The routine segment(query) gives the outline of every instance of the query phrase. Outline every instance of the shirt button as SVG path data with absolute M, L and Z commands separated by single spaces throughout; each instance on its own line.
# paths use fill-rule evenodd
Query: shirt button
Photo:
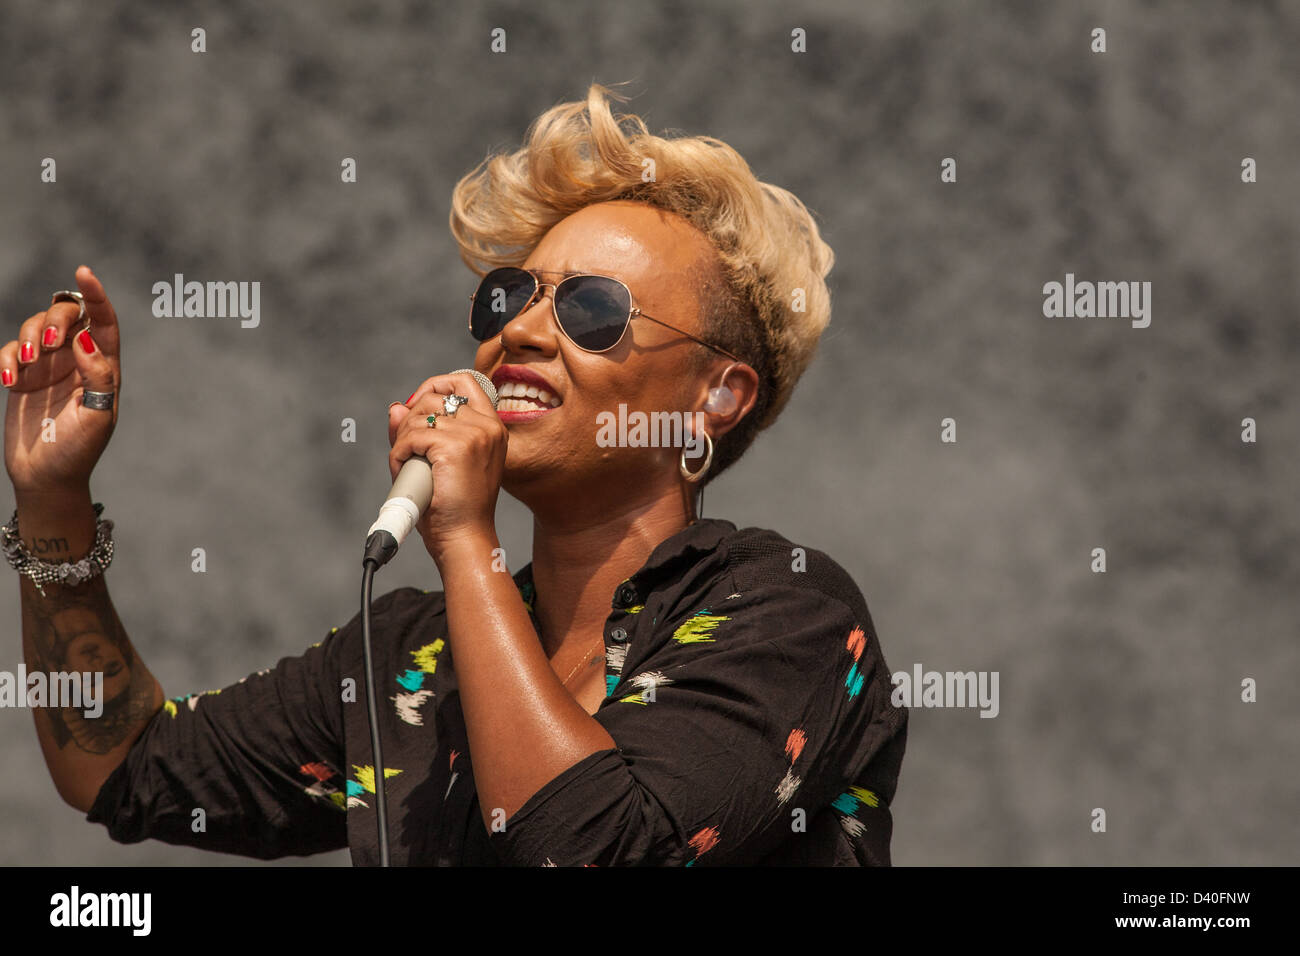
M 622 643 L 627 641 L 628 637 L 627 631 L 621 627 L 616 627 L 610 633 L 610 638 L 617 643 Z
M 616 606 L 620 607 L 625 607 L 633 605 L 637 598 L 637 593 L 635 588 L 631 585 L 625 583 L 619 587 L 616 593 Z

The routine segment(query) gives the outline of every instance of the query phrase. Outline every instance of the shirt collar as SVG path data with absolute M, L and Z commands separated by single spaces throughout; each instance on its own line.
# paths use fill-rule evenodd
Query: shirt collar
M 722 540 L 737 530 L 736 525 L 726 519 L 702 518 L 685 527 L 656 546 L 640 569 L 622 583 L 632 583 L 643 597 L 651 590 L 656 582 L 673 571 L 698 560 L 698 555 L 714 552 Z M 526 606 L 532 614 L 535 589 L 532 574 L 532 563 L 530 562 L 513 576 Z

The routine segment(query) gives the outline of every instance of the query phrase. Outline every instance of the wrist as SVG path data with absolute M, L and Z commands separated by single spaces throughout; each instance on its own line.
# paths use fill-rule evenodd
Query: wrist
M 56 492 L 44 489 L 38 492 L 15 491 L 17 521 L 21 539 L 29 550 L 47 560 L 75 560 L 86 555 L 95 542 L 97 529 L 97 513 L 92 503 L 89 487 L 75 491 Z M 0 520 L 8 520 L 8 515 L 4 515 Z
M 20 510 L 37 509 L 51 510 L 75 507 L 83 503 L 89 506 L 91 502 L 89 483 L 58 487 L 45 486 L 34 489 L 22 489 L 15 487 L 14 492 L 16 505 Z
M 480 562 L 486 567 L 490 566 L 494 552 L 500 545 L 493 524 L 463 529 L 440 538 L 429 546 L 430 553 L 445 579 L 444 566 L 471 567 Z
M 46 594 L 42 585 L 57 584 L 74 586 L 103 573 L 111 563 L 114 549 L 112 538 L 113 520 L 99 518 L 103 504 L 87 504 L 90 545 L 83 547 L 86 530 L 82 525 L 83 517 L 78 508 L 54 521 L 42 523 L 33 517 L 41 513 L 28 511 L 25 518 L 16 510 L 12 519 L 0 528 L 0 543 L 7 562 L 22 575 L 30 579 L 42 596 Z M 66 532 L 66 536 L 54 536 L 53 532 Z

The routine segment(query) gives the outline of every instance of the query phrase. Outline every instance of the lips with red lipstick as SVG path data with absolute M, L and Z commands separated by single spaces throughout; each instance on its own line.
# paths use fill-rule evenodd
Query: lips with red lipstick
M 504 422 L 533 420 L 557 408 L 563 403 L 552 385 L 542 376 L 528 367 L 519 365 L 503 365 L 491 378 L 498 391 L 498 415 Z

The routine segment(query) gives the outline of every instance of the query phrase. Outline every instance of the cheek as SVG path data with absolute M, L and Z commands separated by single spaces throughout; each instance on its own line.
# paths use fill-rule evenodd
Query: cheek
M 480 344 L 476 350 L 473 367 L 484 374 L 488 374 L 501 350 L 495 338 Z
M 645 373 L 636 379 L 627 382 L 614 400 L 615 408 L 618 401 L 626 402 L 629 409 L 637 409 L 648 413 L 655 412 L 667 412 L 680 410 L 680 391 L 676 382 L 677 372 L 672 369 L 663 369 Z

